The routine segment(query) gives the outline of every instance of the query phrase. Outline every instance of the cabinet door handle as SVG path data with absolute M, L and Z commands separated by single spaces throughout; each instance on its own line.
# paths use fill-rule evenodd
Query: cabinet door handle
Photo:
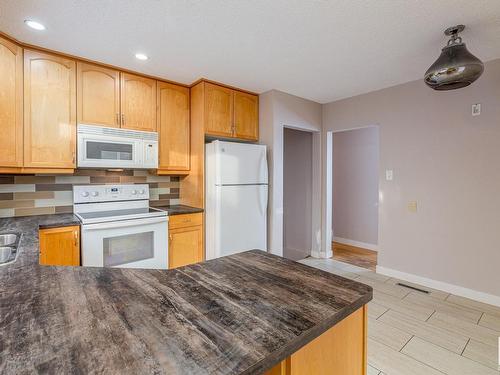
M 75 246 L 78 246 L 78 231 L 75 230 L 74 233 L 74 238 Z
M 75 164 L 76 160 L 76 154 L 74 151 L 72 154 L 72 163 Z
M 120 125 L 120 117 L 119 113 L 116 113 L 116 118 L 115 118 L 117 126 L 118 125 Z
M 172 241 L 173 239 L 173 238 L 172 234 L 169 234 L 169 240 Z
M 125 125 L 125 116 L 122 112 L 121 118 L 122 122 L 122 125 Z

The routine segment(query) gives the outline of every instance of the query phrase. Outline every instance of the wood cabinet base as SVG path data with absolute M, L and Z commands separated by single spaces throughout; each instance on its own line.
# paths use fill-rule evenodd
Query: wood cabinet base
M 367 331 L 367 306 L 365 305 L 324 333 L 265 373 L 267 375 L 295 375 L 304 374 L 327 375 L 362 375 L 366 374 L 366 361 L 367 355 L 366 351 Z
M 44 265 L 63 266 L 80 266 L 80 226 L 67 226 L 65 227 L 60 227 L 44 229 L 40 229 L 39 234 L 40 258 L 40 264 Z

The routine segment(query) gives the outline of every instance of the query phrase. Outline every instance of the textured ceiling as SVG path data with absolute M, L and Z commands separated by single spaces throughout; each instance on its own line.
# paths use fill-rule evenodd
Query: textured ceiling
M 276 89 L 323 103 L 421 78 L 428 67 L 437 57 L 446 40 L 442 32 L 447 26 L 462 23 L 467 25 L 463 37 L 471 51 L 485 61 L 500 57 L 500 0 L 135 0 L 0 0 L 0 30 L 25 42 L 185 83 L 204 77 L 257 92 Z M 46 24 L 47 31 L 37 32 L 26 27 L 22 21 L 28 17 Z M 135 60 L 134 54 L 139 51 L 149 54 L 150 60 L 143 62 Z

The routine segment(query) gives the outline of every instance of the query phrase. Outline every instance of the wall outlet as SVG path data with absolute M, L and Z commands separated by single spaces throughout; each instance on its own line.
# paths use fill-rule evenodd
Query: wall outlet
M 472 116 L 479 116 L 481 113 L 481 104 L 479 103 L 472 105 Z
M 417 211 L 417 201 L 410 201 L 408 204 L 408 211 L 414 213 L 418 212 Z
M 388 181 L 392 181 L 393 179 L 393 170 L 391 169 L 392 170 L 387 169 L 385 173 L 386 173 L 386 180 Z

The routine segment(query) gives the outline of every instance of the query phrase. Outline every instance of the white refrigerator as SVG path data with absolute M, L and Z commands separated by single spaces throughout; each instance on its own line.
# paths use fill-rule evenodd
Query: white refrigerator
M 206 259 L 212 259 L 252 249 L 267 250 L 267 213 L 268 191 L 268 174 L 266 152 L 266 145 L 261 145 L 230 142 L 216 140 L 206 145 L 206 157 L 205 161 L 206 175 Z

